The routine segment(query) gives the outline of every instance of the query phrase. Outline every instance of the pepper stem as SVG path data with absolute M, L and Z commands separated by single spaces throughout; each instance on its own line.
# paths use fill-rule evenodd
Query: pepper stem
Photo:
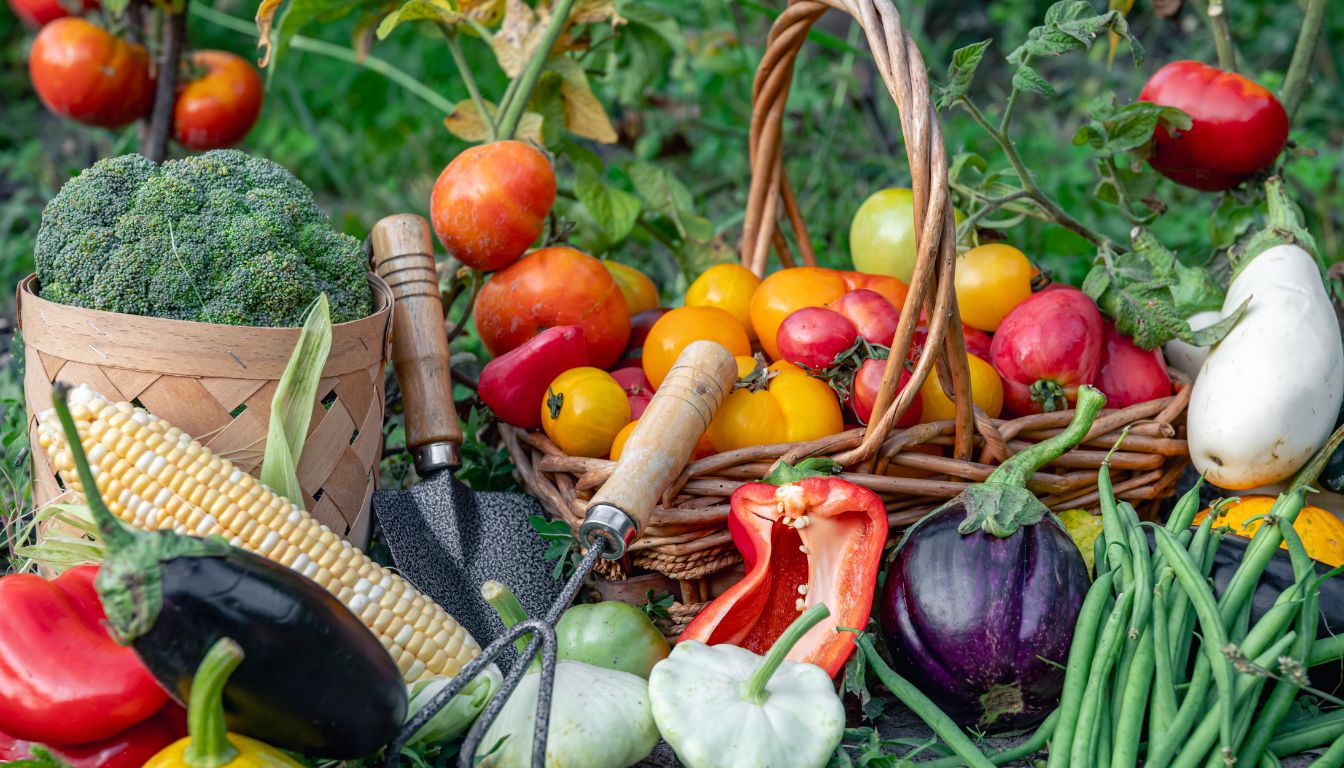
M 493 608 L 501 620 L 507 630 L 529 618 L 524 608 L 516 596 L 507 585 L 490 579 L 481 586 L 481 595 Z M 523 655 L 532 638 L 531 633 L 521 636 L 514 641 L 515 648 L 519 654 Z M 533 657 L 529 672 L 540 670 L 540 654 Z
M 1079 388 L 1074 416 L 1067 428 L 1057 435 L 1019 452 L 1006 461 L 987 478 L 984 484 L 1000 484 L 1025 488 L 1029 479 L 1037 470 L 1053 461 L 1082 441 L 1090 430 L 1097 415 L 1106 403 L 1106 398 L 1098 389 L 1085 385 Z
M 779 637 L 765 656 L 761 666 L 742 684 L 741 693 L 742 700 L 761 706 L 768 700 L 770 695 L 766 688 L 768 682 L 797 642 L 815 625 L 830 615 L 829 610 L 825 604 L 818 604 L 809 609 L 798 617 Z
M 183 755 L 183 762 L 190 768 L 219 768 L 232 762 L 238 755 L 238 751 L 228 740 L 222 694 L 229 677 L 242 661 L 244 654 L 240 646 L 230 638 L 224 637 L 213 644 L 198 667 L 191 686 L 188 704 L 188 729 L 191 741 Z
M 134 535 L 111 513 L 100 494 L 93 476 L 68 404 L 69 385 L 58 380 L 53 387 L 53 405 L 64 432 L 68 448 L 77 471 L 87 505 L 110 552 L 130 547 L 134 542 Z

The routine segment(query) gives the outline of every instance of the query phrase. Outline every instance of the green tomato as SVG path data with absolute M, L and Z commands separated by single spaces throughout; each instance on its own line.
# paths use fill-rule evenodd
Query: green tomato
M 913 191 L 907 188 L 886 188 L 872 194 L 860 205 L 851 223 L 849 238 L 851 256 L 856 270 L 866 273 L 891 276 L 910 284 L 917 259 L 914 222 Z M 960 211 L 954 210 L 954 220 L 959 224 L 965 217 Z
M 567 610 L 556 625 L 559 659 L 577 661 L 604 668 L 626 672 L 647 679 L 654 665 L 669 655 L 670 648 L 666 639 L 641 609 L 619 601 L 607 601 L 601 603 L 577 605 Z

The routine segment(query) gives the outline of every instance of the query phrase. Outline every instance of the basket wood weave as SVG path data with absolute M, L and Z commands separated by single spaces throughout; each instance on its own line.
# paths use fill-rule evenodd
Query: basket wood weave
M 689 463 L 623 561 L 603 564 L 603 577 L 617 579 L 652 570 L 677 581 L 680 594 L 671 611 L 679 627 L 722 588 L 711 577 L 741 562 L 727 530 L 728 498 L 738 486 L 761 478 L 779 461 L 794 462 L 810 456 L 829 456 L 844 467 L 843 478 L 877 491 L 887 505 L 893 535 L 972 483 L 985 479 L 995 466 L 1017 451 L 1058 432 L 1072 418 L 1072 411 L 994 420 L 972 405 L 964 340 L 954 292 L 955 230 L 949 198 L 947 156 L 922 57 L 890 0 L 791 0 L 771 29 L 754 84 L 749 140 L 751 179 L 741 245 L 741 263 L 763 277 L 772 250 L 783 267 L 817 264 L 800 208 L 784 171 L 782 137 L 786 102 L 798 54 L 812 24 L 831 8 L 850 14 L 864 30 L 878 72 L 899 111 L 912 180 L 918 258 L 874 412 L 882 415 L 870 424 L 806 443 L 755 446 L 711 456 Z M 1189 383 L 1174 373 L 1175 395 L 1119 410 L 1105 410 L 1082 445 L 1035 476 L 1029 485 L 1053 510 L 1097 505 L 1097 468 L 1124 428 L 1130 433 L 1111 461 L 1117 496 L 1151 508 L 1172 492 L 1185 463 L 1184 412 L 1189 399 Z M 589 498 L 612 471 L 612 461 L 568 456 L 543 435 L 504 427 L 504 441 L 527 489 L 553 513 L 578 528 Z M 892 431 L 929 375 L 935 375 L 957 406 L 956 419 Z M 896 393 L 900 373 L 923 307 L 930 319 L 927 340 L 915 363 L 910 385 Z M 796 258 L 778 225 L 787 219 L 800 258 Z
M 188 433 L 244 471 L 257 475 L 264 452 L 272 397 L 297 342 L 301 329 L 240 327 L 119 314 L 59 304 L 40 298 L 36 276 L 29 276 L 18 288 L 19 316 L 26 352 L 25 392 L 33 457 L 33 499 L 37 507 L 55 500 L 64 492 L 36 437 L 36 414 L 50 407 L 53 381 L 88 385 L 109 398 L 134 401 Z M 380 278 L 369 274 L 376 312 L 365 319 L 334 325 L 331 350 L 320 380 L 309 429 L 297 472 L 306 507 L 322 524 L 359 545 L 367 543 L 371 525 L 369 501 L 376 485 L 383 438 L 384 368 L 390 349 L 391 292 Z

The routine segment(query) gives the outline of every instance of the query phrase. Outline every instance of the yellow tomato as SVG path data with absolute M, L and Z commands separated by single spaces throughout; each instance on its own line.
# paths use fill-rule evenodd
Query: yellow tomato
M 622 454 L 623 449 L 630 436 L 633 432 L 639 420 L 635 419 L 624 426 L 616 435 L 612 443 L 610 451 L 610 456 L 611 460 L 616 461 L 620 459 Z
M 767 276 L 754 293 L 750 305 L 751 322 L 762 348 L 772 360 L 779 356 L 776 338 L 779 327 L 788 315 L 801 308 L 826 306 L 844 294 L 847 289 L 840 272 L 814 267 L 796 267 L 777 271 Z
M 755 339 L 755 333 L 751 323 L 750 310 L 752 296 L 762 280 L 750 270 L 738 264 L 721 264 L 709 268 L 698 277 L 687 290 L 685 297 L 685 306 L 712 306 L 728 311 L 747 331 L 750 338 Z
M 998 374 L 990 364 L 973 355 L 967 357 L 970 372 L 973 403 L 991 417 L 996 418 L 1001 414 L 1003 406 L 1003 384 Z M 922 403 L 923 407 L 921 423 L 949 420 L 956 418 L 955 404 L 944 394 L 935 371 L 931 372 L 921 388 Z
M 590 367 L 579 367 L 564 372 L 551 382 L 541 407 L 542 425 L 546 435 L 569 455 L 599 458 L 608 454 L 617 435 L 630 420 L 629 401 L 623 388 L 611 375 L 601 369 Z
M 1002 321 L 1013 309 L 1032 295 L 1033 266 L 1020 250 L 1002 243 L 991 243 L 971 249 L 957 259 L 954 281 L 958 307 L 963 321 L 974 328 L 988 332 L 995 332 Z
M 721 452 L 756 445 L 814 440 L 841 431 L 843 427 L 843 417 L 836 394 L 825 382 L 807 375 L 791 364 L 776 363 L 769 368 L 778 373 L 770 379 L 765 389 L 739 388 L 729 394 L 711 423 L 708 432 L 710 442 L 716 451 Z
M 655 389 L 660 386 L 680 354 L 692 341 L 711 340 L 720 343 L 736 356 L 751 356 L 751 346 L 745 330 L 728 312 L 718 307 L 701 307 L 683 307 L 671 310 L 659 318 L 650 330 L 643 346 L 642 359 L 643 370 Z
M 651 278 L 638 269 L 618 262 L 608 260 L 603 262 L 622 294 L 632 316 L 640 312 L 658 308 L 660 304 L 659 293 Z M 563 281 L 563 275 L 556 278 Z
M 1333 567 L 1344 565 L 1344 522 L 1326 509 L 1308 505 L 1301 509 L 1292 526 L 1299 535 L 1309 555 L 1314 559 Z M 1215 526 L 1228 525 L 1239 535 L 1250 539 L 1255 535 L 1275 501 L 1275 497 L 1253 495 L 1242 497 L 1241 501 L 1224 508 L 1223 515 L 1215 521 Z M 1193 522 L 1197 525 L 1204 520 L 1210 510 L 1206 509 L 1198 513 Z M 1285 542 L 1279 546 L 1283 549 L 1289 548 Z

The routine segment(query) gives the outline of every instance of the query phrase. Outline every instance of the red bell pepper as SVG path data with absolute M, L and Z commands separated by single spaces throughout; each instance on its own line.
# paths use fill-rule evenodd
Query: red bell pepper
M 148 718 L 162 708 L 168 696 L 130 648 L 119 645 L 104 628 L 105 617 L 93 584 L 96 566 L 80 566 L 51 581 L 29 573 L 0 577 L 0 613 L 5 628 L 0 632 L 0 725 L 14 738 L 51 745 L 82 744 L 109 738 Z
M 831 615 L 808 632 L 788 653 L 789 660 L 813 663 L 835 677 L 855 647 L 851 634 L 837 632 L 836 627 L 864 628 L 868 621 L 888 528 L 887 515 L 882 501 L 871 491 L 839 478 L 810 477 L 780 486 L 751 482 L 738 488 L 731 497 L 728 525 L 732 539 L 744 558 L 747 575 L 702 610 L 679 638 L 712 644 L 731 643 L 763 655 L 800 612 L 820 603 L 828 606 Z
M 1095 384 L 1107 396 L 1107 406 L 1114 408 L 1122 408 L 1171 395 L 1172 387 L 1160 347 L 1146 351 L 1137 347 L 1131 339 L 1118 331 L 1109 319 L 1105 324 L 1104 336 L 1105 340 L 1099 371 Z
M 541 405 L 551 382 L 564 371 L 589 364 L 588 350 L 581 326 L 556 326 L 543 331 L 522 345 L 490 361 L 482 370 L 478 384 L 478 392 L 482 401 L 505 423 L 521 428 L 535 428 L 540 426 Z
M 1285 147 L 1289 133 L 1289 119 L 1283 106 L 1269 90 L 1239 74 L 1218 69 L 1196 61 L 1177 61 L 1165 65 L 1152 76 L 1140 93 L 1139 100 L 1178 108 L 1190 115 L 1191 126 L 1188 130 L 1170 131 L 1160 123 L 1154 131 L 1152 152 L 1148 159 L 1152 167 L 1177 183 L 1204 191 L 1219 191 L 1235 186 L 1273 163 Z
M 148 760 L 170 744 L 187 735 L 185 709 L 170 701 L 159 712 L 119 733 L 108 738 L 84 744 L 58 746 L 42 745 L 50 754 L 72 768 L 141 768 Z M 38 745 L 0 732 L 0 765 L 13 761 L 34 759 L 33 748 Z
M 1078 289 L 1064 286 L 1054 286 L 1036 293 L 1013 309 L 1001 323 L 991 342 L 991 362 L 1003 381 L 1005 406 L 1016 415 L 1063 410 L 1076 401 L 1078 386 L 1095 382 L 1100 364 L 1104 338 L 1102 316 L 1092 299 Z

